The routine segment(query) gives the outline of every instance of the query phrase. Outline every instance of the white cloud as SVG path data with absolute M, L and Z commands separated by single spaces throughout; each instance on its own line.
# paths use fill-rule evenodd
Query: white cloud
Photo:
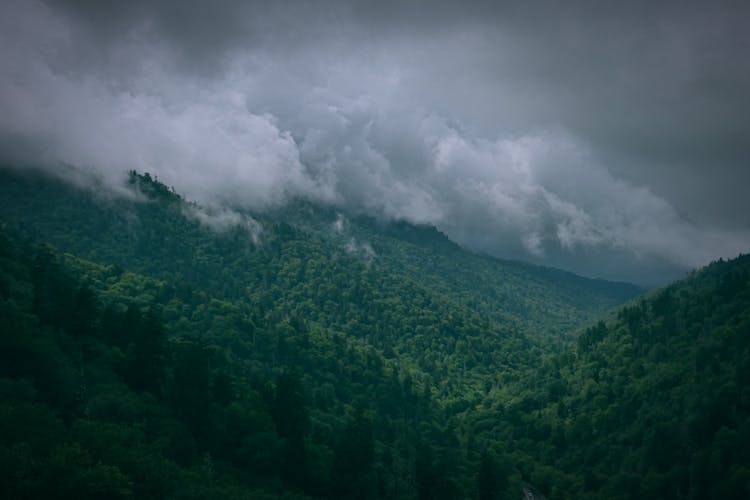
M 222 207 L 209 207 L 193 204 L 185 206 L 184 212 L 186 216 L 196 220 L 209 229 L 220 232 L 225 232 L 238 227 L 247 231 L 253 241 L 256 245 L 260 243 L 263 230 L 262 224 L 250 216 L 239 212 Z
M 521 132 L 489 135 L 456 118 L 473 114 L 450 111 L 450 102 L 437 109 L 432 81 L 407 64 L 419 49 L 400 59 L 398 42 L 378 51 L 365 46 L 349 51 L 338 45 L 297 49 L 276 58 L 261 49 L 234 52 L 224 73 L 198 76 L 182 71 L 166 46 L 136 35 L 119 41 L 103 56 L 108 62 L 91 67 L 58 64 L 75 56 L 80 47 L 72 24 L 36 3 L 10 2 L 0 23 L 0 141 L 5 162 L 46 166 L 52 169 L 68 164 L 91 169 L 115 184 L 130 168 L 152 173 L 184 194 L 209 206 L 234 206 L 260 210 L 299 196 L 396 219 L 433 224 L 460 243 L 499 256 L 526 258 L 587 273 L 619 278 L 644 279 L 643 263 L 656 262 L 671 268 L 698 266 L 720 256 L 731 256 L 750 247 L 749 231 L 705 229 L 686 221 L 669 202 L 651 190 L 615 176 L 585 142 L 560 127 L 530 128 Z M 234 211 L 218 210 L 191 214 L 213 228 L 244 223 Z M 374 251 L 364 243 L 353 242 L 354 250 L 372 258 Z M 125 69 L 112 69 L 116 61 L 126 61 Z

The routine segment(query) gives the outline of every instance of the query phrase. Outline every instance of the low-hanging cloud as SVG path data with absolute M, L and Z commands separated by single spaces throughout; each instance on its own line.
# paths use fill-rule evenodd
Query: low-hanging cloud
M 191 204 L 184 206 L 183 213 L 188 217 L 196 220 L 201 224 L 211 230 L 216 231 L 221 233 L 236 229 L 241 229 L 245 231 L 256 245 L 260 244 L 263 231 L 262 224 L 247 214 L 238 212 L 224 207 L 214 207 Z
M 0 154 L 5 163 L 59 169 L 63 164 L 88 169 L 115 184 L 131 169 L 149 171 L 190 198 L 212 206 L 230 206 L 261 210 L 300 197 L 386 218 L 433 224 L 460 243 L 491 255 L 529 260 L 593 275 L 651 283 L 676 276 L 685 269 L 750 248 L 750 231 L 743 225 L 729 227 L 691 222 L 657 183 L 652 189 L 644 175 L 623 176 L 622 163 L 632 157 L 621 154 L 622 139 L 603 144 L 585 133 L 591 122 L 559 109 L 551 117 L 540 113 L 520 85 L 538 65 L 518 62 L 529 49 L 500 51 L 519 79 L 497 76 L 495 67 L 477 72 L 495 35 L 482 36 L 485 24 L 465 30 L 460 23 L 445 32 L 424 26 L 413 35 L 374 23 L 357 44 L 348 43 L 351 26 L 361 26 L 362 11 L 331 3 L 346 22 L 335 24 L 336 16 L 326 16 L 325 36 L 314 43 L 315 26 L 283 37 L 254 17 L 248 28 L 240 23 L 221 35 L 208 31 L 193 39 L 162 11 L 154 11 L 136 1 L 125 17 L 132 23 L 103 28 L 106 38 L 93 29 L 78 6 L 57 9 L 43 3 L 12 0 L 4 6 L 0 53 Z M 457 62 L 464 52 L 479 66 L 466 69 L 484 80 L 444 82 L 445 62 L 427 63 L 424 59 L 439 53 Z M 267 22 L 296 24 L 282 7 L 269 12 Z M 495 114 L 494 126 L 487 126 L 488 117 L 477 113 L 484 103 Z M 554 103 L 566 93 L 554 90 L 540 97 Z M 573 100 L 593 107 L 602 96 L 586 102 L 578 94 Z M 526 112 L 511 102 L 515 95 L 528 105 Z M 485 87 L 497 81 L 497 100 Z M 499 38 L 523 42 L 510 31 Z M 373 40 L 373 33 L 392 35 L 386 40 Z M 240 18 L 244 8 L 232 3 L 236 17 Z M 190 47 L 199 61 L 190 63 Z

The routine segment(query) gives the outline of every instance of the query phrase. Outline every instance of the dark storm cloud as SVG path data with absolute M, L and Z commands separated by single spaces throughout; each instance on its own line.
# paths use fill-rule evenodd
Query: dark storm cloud
M 148 170 L 203 202 L 240 204 L 257 210 L 299 195 L 393 218 L 435 224 L 459 242 L 492 254 L 535 260 L 589 274 L 656 282 L 717 257 L 749 250 L 750 126 L 748 7 L 739 2 L 484 2 L 329 2 L 159 1 L 103 2 L 72 0 L 47 3 L 9 0 L 0 9 L 0 144 L 5 162 L 45 165 L 73 164 L 114 180 L 129 168 Z

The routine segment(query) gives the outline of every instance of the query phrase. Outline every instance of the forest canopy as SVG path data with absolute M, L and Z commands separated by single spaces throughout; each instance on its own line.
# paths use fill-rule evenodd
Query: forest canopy
M 41 176 L 0 171 L 0 475 L 0 494 L 7 498 L 424 498 L 521 498 L 524 487 L 551 498 L 745 498 L 750 492 L 750 388 L 750 257 L 717 262 L 666 288 L 641 295 L 635 286 L 588 279 L 559 271 L 474 255 L 456 246 L 434 228 L 383 222 L 301 202 L 267 213 L 213 210 L 188 201 L 148 174 L 130 173 L 130 197 L 110 197 Z

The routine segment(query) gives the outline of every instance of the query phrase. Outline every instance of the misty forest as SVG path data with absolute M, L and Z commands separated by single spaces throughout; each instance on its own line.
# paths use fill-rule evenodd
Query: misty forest
M 0 0 L 0 500 L 236 499 L 263 500 L 750 500 L 750 2 L 743 0 L 518 1 L 512 0 Z
M 299 201 L 266 215 L 212 211 L 189 201 L 148 174 L 130 173 L 125 196 L 74 186 L 43 174 L 2 170 L 0 197 L 0 293 L 3 325 L 0 340 L 0 454 L 3 498 L 521 498 L 525 493 L 540 498 L 746 498 L 750 470 L 750 257 L 716 262 L 665 288 L 644 292 L 634 285 L 583 278 L 566 272 L 480 256 L 461 249 L 432 227 L 380 221 Z

